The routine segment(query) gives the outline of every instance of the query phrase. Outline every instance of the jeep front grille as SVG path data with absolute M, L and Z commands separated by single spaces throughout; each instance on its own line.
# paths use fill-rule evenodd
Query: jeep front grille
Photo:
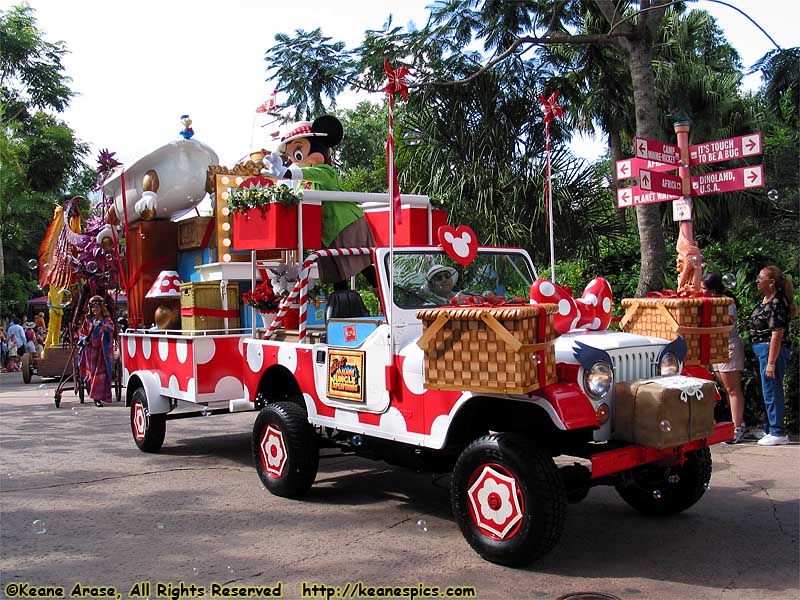
M 660 349 L 647 348 L 626 348 L 617 350 L 613 350 L 608 352 L 612 359 L 615 379 L 616 383 L 635 380 L 651 378 L 657 375 L 657 370 L 656 359 Z

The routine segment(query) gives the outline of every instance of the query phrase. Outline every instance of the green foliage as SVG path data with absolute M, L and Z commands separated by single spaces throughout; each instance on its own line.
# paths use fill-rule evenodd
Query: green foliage
M 342 188 L 347 191 L 372 192 L 382 192 L 387 190 L 387 179 L 385 146 L 387 135 L 388 111 L 387 103 L 377 104 L 365 101 L 359 103 L 356 108 L 336 111 L 336 115 L 343 124 L 344 138 L 337 148 L 335 159 L 343 173 Z
M 31 279 L 25 279 L 16 273 L 12 273 L 0 278 L 0 319 L 6 319 L 19 316 L 27 311 L 27 302 L 32 295 L 37 293 L 38 288 L 36 282 Z
M 232 189 L 226 204 L 230 210 L 234 212 L 244 212 L 251 209 L 262 208 L 272 203 L 280 203 L 288 207 L 293 207 L 300 203 L 303 195 L 302 191 L 296 191 L 285 184 L 281 184 L 275 186 L 242 188 Z
M 38 29 L 33 9 L 27 4 L 12 6 L 9 10 L 0 12 L 0 101 L 3 123 L 25 120 L 33 110 L 49 108 L 61 112 L 74 94 L 68 87 L 70 79 L 64 75 L 62 60 L 67 51 L 63 42 L 46 42 Z

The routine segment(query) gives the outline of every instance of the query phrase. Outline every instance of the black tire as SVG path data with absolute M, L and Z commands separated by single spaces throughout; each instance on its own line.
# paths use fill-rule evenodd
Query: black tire
M 470 444 L 461 454 L 454 467 L 451 485 L 451 500 L 453 513 L 464 537 L 473 549 L 486 560 L 503 565 L 516 566 L 527 564 L 549 552 L 556 544 L 563 530 L 565 520 L 566 496 L 562 478 L 550 455 L 530 441 L 514 434 L 502 433 L 483 436 Z M 487 502 L 484 507 L 479 495 L 490 485 L 499 490 L 497 475 L 509 482 L 505 505 L 503 495 L 492 491 L 482 497 Z M 482 511 L 491 510 L 501 514 L 505 507 L 511 511 L 499 525 Z
M 115 358 L 113 364 L 113 383 L 115 399 L 116 403 L 121 401 L 122 385 L 122 367 L 121 362 L 119 358 Z
M 686 454 L 686 460 L 683 465 L 671 467 L 657 467 L 645 468 L 633 474 L 633 481 L 626 485 L 615 486 L 618 493 L 631 507 L 646 515 L 661 517 L 680 513 L 695 504 L 704 494 L 711 477 L 712 467 L 711 453 L 707 447 Z M 671 483 L 669 478 L 678 476 L 678 480 Z
M 317 436 L 308 421 L 305 408 L 291 401 L 284 401 L 266 405 L 260 412 L 254 424 L 252 440 L 252 452 L 253 460 L 262 483 L 272 494 L 283 497 L 297 498 L 306 494 L 314 483 L 319 465 L 319 450 Z
M 132 436 L 137 446 L 141 451 L 151 453 L 157 452 L 162 446 L 165 438 L 166 428 L 166 416 L 162 414 L 153 415 L 149 413 L 146 394 L 143 388 L 139 387 L 134 392 L 132 396 L 130 416 Z
M 25 353 L 22 358 L 22 374 L 23 382 L 26 384 L 30 383 L 32 379 L 32 361 L 33 361 L 31 353 Z

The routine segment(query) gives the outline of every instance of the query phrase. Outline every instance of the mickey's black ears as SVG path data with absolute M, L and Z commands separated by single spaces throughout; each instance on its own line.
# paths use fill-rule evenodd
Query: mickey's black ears
M 339 144 L 343 137 L 343 127 L 340 121 L 332 115 L 322 115 L 313 121 L 311 130 L 316 133 L 325 133 L 325 136 L 316 137 L 315 141 L 329 148 L 331 148 Z

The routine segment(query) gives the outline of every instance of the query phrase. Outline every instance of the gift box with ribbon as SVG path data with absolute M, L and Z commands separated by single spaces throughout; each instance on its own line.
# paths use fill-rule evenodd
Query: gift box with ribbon
M 619 325 L 624 332 L 658 337 L 673 341 L 679 334 L 686 342 L 688 350 L 685 361 L 686 365 L 703 365 L 728 362 L 728 337 L 732 327 L 729 316 L 728 309 L 734 299 L 727 297 L 709 297 L 672 294 L 662 292 L 646 298 L 626 298 L 621 302 L 626 311 Z
M 553 316 L 557 311 L 557 304 L 530 305 L 500 305 L 487 303 L 487 306 L 454 306 L 420 310 L 416 314 L 423 324 L 423 334 L 416 343 L 425 353 L 425 388 L 430 389 L 504 393 L 527 393 L 556 382 L 554 342 L 558 335 L 553 326 Z
M 613 425 L 613 439 L 660 449 L 674 446 L 711 435 L 714 429 L 715 382 L 689 377 L 675 376 L 617 383 L 615 387 L 615 405 Z
M 181 295 L 181 329 L 186 330 L 214 330 L 235 329 L 239 328 L 240 319 L 239 308 L 239 295 L 238 284 L 230 281 L 226 286 L 222 286 L 218 280 L 208 282 L 188 282 L 180 285 Z

